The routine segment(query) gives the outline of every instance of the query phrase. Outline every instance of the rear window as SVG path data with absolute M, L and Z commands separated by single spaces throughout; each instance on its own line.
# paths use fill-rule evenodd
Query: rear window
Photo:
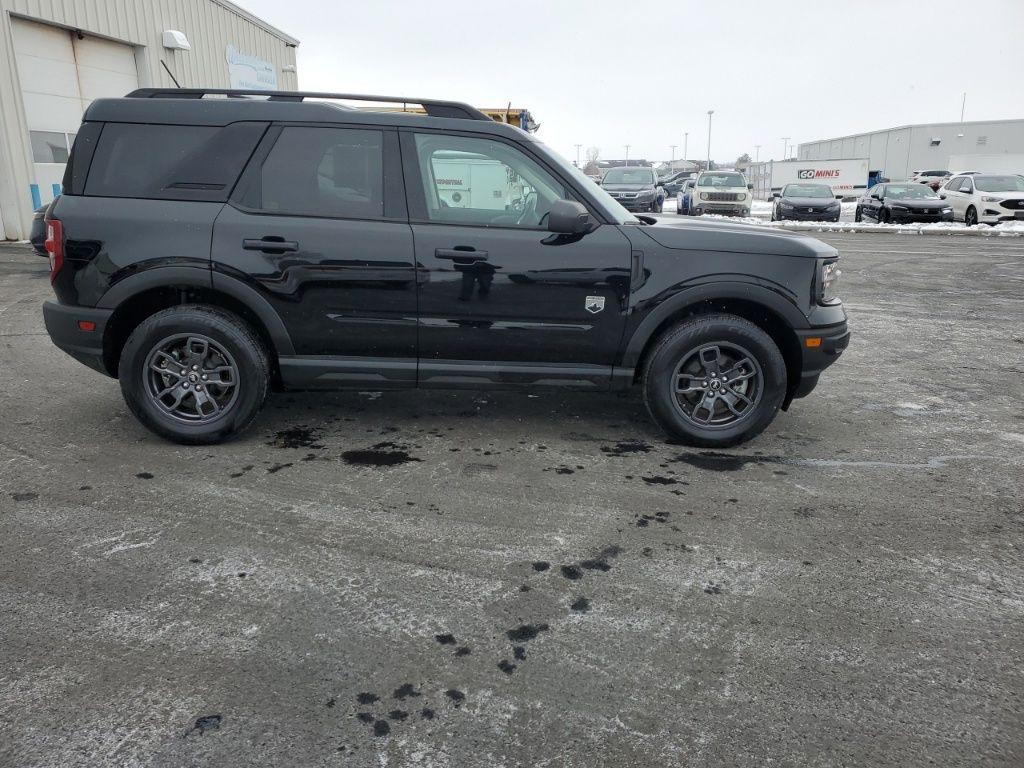
M 266 127 L 266 123 L 236 123 L 225 127 L 107 123 L 102 129 L 83 193 L 90 196 L 214 201 L 225 201 Z

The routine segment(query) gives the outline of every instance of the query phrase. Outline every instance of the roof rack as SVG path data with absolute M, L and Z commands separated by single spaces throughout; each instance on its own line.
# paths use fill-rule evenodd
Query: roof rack
M 256 96 L 265 97 L 270 101 L 281 101 L 300 102 L 306 99 L 327 99 L 421 105 L 429 117 L 454 118 L 491 121 L 489 117 L 470 105 L 459 102 L 417 98 L 358 94 L 349 94 L 322 92 L 197 88 L 141 88 L 127 94 L 127 98 L 167 98 L 200 99 L 207 95 L 225 96 L 230 98 Z

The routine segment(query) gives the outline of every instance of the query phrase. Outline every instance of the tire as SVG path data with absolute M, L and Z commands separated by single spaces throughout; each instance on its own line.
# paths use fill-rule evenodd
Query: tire
M 130 335 L 121 353 L 118 373 L 123 396 L 128 408 L 144 426 L 161 437 L 177 443 L 196 445 L 220 442 L 244 430 L 258 414 L 266 398 L 270 380 L 268 352 L 252 329 L 233 313 L 208 305 L 179 305 L 156 313 L 143 321 Z M 215 376 L 224 383 L 214 382 L 202 377 Z
M 969 206 L 965 213 L 965 225 L 968 227 L 978 226 L 978 219 L 976 210 L 973 206 Z
M 863 218 L 862 211 L 859 206 L 855 208 L 854 221 L 858 223 L 862 222 Z
M 690 211 L 690 215 L 695 216 L 701 216 L 702 214 L 700 207 L 696 208 L 695 208 L 691 206 Z
M 656 342 L 643 368 L 642 385 L 645 404 L 654 421 L 670 436 L 692 446 L 722 448 L 746 442 L 762 432 L 774 419 L 786 395 L 787 379 L 785 362 L 779 349 L 770 336 L 751 322 L 731 314 L 714 314 L 688 319 L 671 328 Z M 716 391 L 721 395 L 708 400 L 712 379 L 707 377 L 708 369 L 703 367 L 704 374 L 680 373 L 683 368 L 710 350 L 719 352 L 719 372 L 740 371 L 733 376 L 751 373 L 741 384 L 750 404 L 746 407 L 731 388 L 723 386 Z M 710 386 L 697 389 L 690 397 L 712 405 L 708 408 L 695 406 L 687 413 L 685 400 L 676 399 L 676 381 L 688 380 L 687 386 L 702 386 L 698 379 L 707 380 Z M 741 368 L 735 362 L 742 359 L 749 361 Z M 722 421 L 713 424 L 719 411 Z M 700 415 L 708 413 L 706 421 Z M 703 362 L 695 370 L 702 370 Z
M 882 208 L 878 211 L 877 218 L 877 222 L 880 224 L 885 224 L 890 223 L 890 214 L 886 209 Z

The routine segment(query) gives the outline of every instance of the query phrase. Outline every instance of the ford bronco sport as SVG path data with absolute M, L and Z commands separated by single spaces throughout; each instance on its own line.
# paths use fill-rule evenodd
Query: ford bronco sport
M 45 326 L 55 344 L 83 363 L 118 380 L 128 407 L 150 430 L 179 443 L 214 443 L 240 431 L 256 417 L 269 390 L 533 387 L 548 386 L 596 391 L 640 387 L 652 417 L 671 435 L 691 444 L 716 447 L 738 444 L 760 433 L 795 398 L 806 396 L 848 343 L 847 317 L 835 291 L 838 253 L 811 237 L 709 221 L 688 221 L 672 226 L 632 215 L 555 153 L 521 130 L 494 122 L 470 106 L 453 102 L 314 93 L 144 89 L 123 98 L 92 101 L 74 145 L 61 195 L 47 212 L 47 242 L 55 300 L 44 303 Z M 361 109 L 327 100 L 421 103 L 427 114 Z

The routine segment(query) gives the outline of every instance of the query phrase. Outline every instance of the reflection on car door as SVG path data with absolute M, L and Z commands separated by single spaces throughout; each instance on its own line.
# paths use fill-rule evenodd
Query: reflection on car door
M 421 386 L 544 384 L 588 388 L 607 388 L 625 320 L 631 261 L 630 243 L 616 225 L 602 224 L 586 235 L 553 234 L 546 229 L 547 213 L 555 199 L 574 197 L 565 181 L 510 141 L 477 135 L 402 131 L 402 151 L 418 275 L 419 315 L 419 382 Z
M 213 240 L 213 286 L 232 277 L 246 281 L 265 298 L 285 324 L 296 356 L 281 356 L 280 365 L 285 382 L 305 386 L 365 383 L 376 387 L 415 386 L 416 363 L 416 294 L 412 236 L 404 203 L 397 130 L 357 128 L 292 126 L 271 128 L 246 171 L 235 193 L 216 221 Z
M 882 200 L 878 198 L 884 198 L 885 185 L 878 183 L 868 194 L 867 207 L 865 211 L 868 217 L 877 221 L 879 218 L 879 212 L 882 206 Z
M 959 187 L 964 177 L 956 176 L 949 180 L 939 191 L 940 197 L 944 198 L 953 210 L 954 219 L 961 215 L 962 205 L 962 196 L 959 191 Z
M 961 182 L 958 191 L 959 210 L 954 209 L 954 218 L 965 219 L 967 208 L 971 205 L 974 193 L 974 185 L 972 177 L 966 175 Z

